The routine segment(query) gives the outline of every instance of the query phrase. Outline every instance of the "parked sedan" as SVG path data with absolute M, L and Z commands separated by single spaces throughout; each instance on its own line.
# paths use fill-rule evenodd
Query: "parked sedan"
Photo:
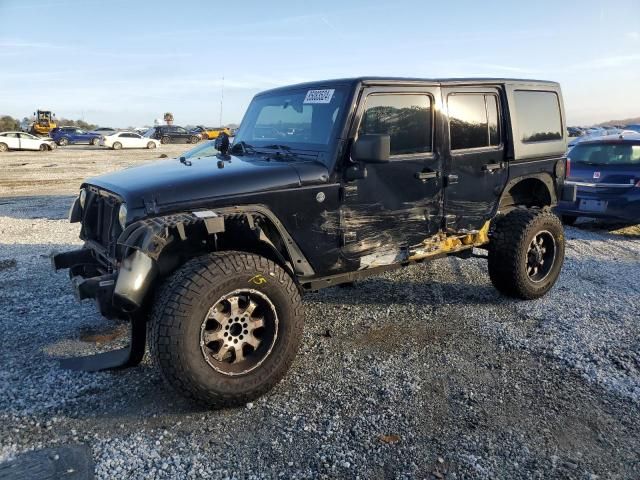
M 101 140 L 100 144 L 113 149 L 116 150 L 124 148 L 143 148 L 152 149 L 156 148 L 161 144 L 158 140 L 150 138 L 146 138 L 136 132 L 128 131 L 121 131 L 106 136 Z
M 162 144 L 173 143 L 197 143 L 201 140 L 201 136 L 195 133 L 190 133 L 189 131 L 182 127 L 170 125 L 154 126 L 144 134 L 145 137 L 160 140 Z
M 600 218 L 628 222 L 640 222 L 640 135 L 617 135 L 579 142 L 569 153 L 567 160 L 567 177 L 565 184 L 577 186 L 576 201 L 559 201 L 558 210 L 566 224 L 573 224 L 578 217 Z
M 59 127 L 53 129 L 50 134 L 53 139 L 58 145 L 63 146 L 71 144 L 85 144 L 98 145 L 100 141 L 101 135 L 96 133 L 88 132 L 76 127 Z
M 28 133 L 12 131 L 13 132 L 4 132 L 0 133 L 0 152 L 4 152 L 10 150 L 35 150 L 46 151 L 53 150 L 56 146 L 55 142 L 50 138 L 37 137 Z
M 95 133 L 102 136 L 107 136 L 112 134 L 116 132 L 117 130 L 113 128 L 107 127 L 99 127 L 90 131 L 89 133 Z
M 201 126 L 197 126 L 190 131 L 199 135 L 205 140 L 210 139 L 208 140 L 216 139 L 221 133 L 225 133 L 229 136 L 231 136 L 231 132 L 229 128 L 225 127 L 218 128 L 214 128 Z

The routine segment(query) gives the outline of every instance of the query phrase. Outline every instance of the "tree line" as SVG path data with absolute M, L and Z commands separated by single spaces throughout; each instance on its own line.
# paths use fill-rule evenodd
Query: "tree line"
M 60 118 L 56 117 L 55 119 L 58 126 L 74 126 L 86 130 L 91 130 L 97 127 L 97 125 L 86 122 L 83 120 L 72 120 L 64 118 Z M 20 130 L 21 120 L 12 117 L 8 115 L 2 115 L 0 118 L 0 131 L 9 131 Z M 31 120 L 27 117 L 24 117 L 22 121 L 31 124 Z

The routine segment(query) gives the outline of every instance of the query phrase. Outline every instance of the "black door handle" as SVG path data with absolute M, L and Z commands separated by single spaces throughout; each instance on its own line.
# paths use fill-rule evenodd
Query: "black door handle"
M 495 172 L 494 171 L 502 169 L 504 167 L 502 162 L 498 163 L 491 163 L 485 164 L 482 168 L 482 170 L 491 173 Z
M 439 177 L 439 172 L 435 171 L 421 171 L 423 172 L 418 172 L 414 175 L 416 179 L 423 181 L 429 180 L 431 179 L 435 179 Z

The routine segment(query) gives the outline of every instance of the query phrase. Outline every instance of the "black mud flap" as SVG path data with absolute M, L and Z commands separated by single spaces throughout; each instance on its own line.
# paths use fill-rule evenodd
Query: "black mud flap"
M 66 358 L 60 360 L 60 366 L 65 369 L 79 371 L 94 372 L 106 370 L 122 369 L 132 367 L 138 365 L 142 360 L 144 356 L 146 344 L 146 324 L 144 316 L 134 316 L 130 322 L 130 341 L 127 347 L 111 351 L 87 356 Z

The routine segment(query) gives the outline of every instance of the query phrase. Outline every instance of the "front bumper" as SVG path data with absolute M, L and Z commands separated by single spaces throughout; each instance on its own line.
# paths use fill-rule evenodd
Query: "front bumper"
M 142 252 L 136 250 L 113 268 L 109 268 L 96 250 L 86 246 L 78 250 L 61 253 L 52 253 L 51 258 L 53 270 L 68 269 L 74 295 L 77 300 L 94 299 L 101 314 L 108 318 L 125 318 L 131 313 L 141 308 L 150 289 L 157 275 L 157 269 L 156 262 Z

